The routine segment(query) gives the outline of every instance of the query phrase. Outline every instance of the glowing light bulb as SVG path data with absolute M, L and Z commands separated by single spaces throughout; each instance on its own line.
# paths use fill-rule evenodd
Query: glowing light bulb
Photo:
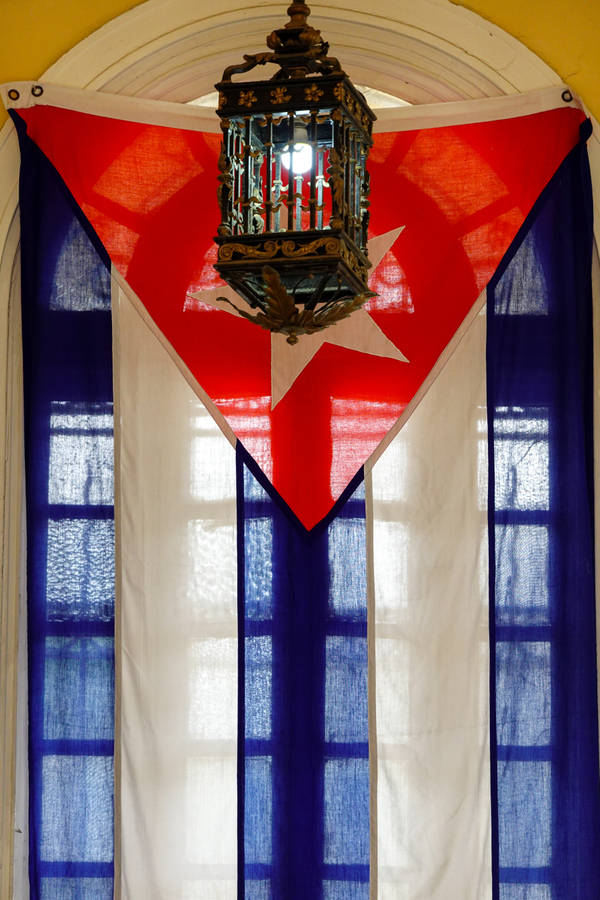
M 288 170 L 293 166 L 293 174 L 303 174 L 307 172 L 312 168 L 313 160 L 313 153 L 312 148 L 309 144 L 301 142 L 296 142 L 293 146 L 293 150 L 292 155 L 289 151 L 289 145 L 285 146 L 281 158 L 283 166 Z

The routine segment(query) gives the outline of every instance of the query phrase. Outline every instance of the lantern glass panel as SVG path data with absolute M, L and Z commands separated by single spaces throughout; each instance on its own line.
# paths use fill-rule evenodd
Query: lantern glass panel
M 329 229 L 332 212 L 330 187 L 328 178 L 329 152 L 334 140 L 334 124 L 328 111 L 307 113 L 298 113 L 249 115 L 230 119 L 227 137 L 232 186 L 228 224 L 232 235 L 241 235 Z

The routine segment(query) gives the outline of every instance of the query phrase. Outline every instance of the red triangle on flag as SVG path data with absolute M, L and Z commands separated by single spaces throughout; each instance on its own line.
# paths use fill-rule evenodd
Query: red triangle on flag
M 404 228 L 371 276 L 370 287 L 379 294 L 364 308 L 381 331 L 409 362 L 334 345 L 337 325 L 273 409 L 271 402 L 271 335 L 240 318 L 194 300 L 194 294 L 222 285 L 213 267 L 218 216 L 216 194 L 219 135 L 178 128 L 141 124 L 42 105 L 17 111 L 27 124 L 28 133 L 57 169 L 108 252 L 114 264 L 143 303 L 155 323 L 295 515 L 309 530 L 324 518 L 358 470 L 375 451 L 420 390 L 497 267 L 543 189 L 579 138 L 582 111 L 568 107 L 497 121 L 377 134 L 369 161 L 371 177 L 371 230 L 373 237 Z

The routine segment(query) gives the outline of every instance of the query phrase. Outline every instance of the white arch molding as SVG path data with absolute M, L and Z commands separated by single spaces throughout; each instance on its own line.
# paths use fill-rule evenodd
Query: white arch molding
M 311 3 L 311 22 L 320 29 L 353 81 L 398 96 L 414 104 L 512 94 L 562 83 L 560 77 L 522 43 L 476 14 L 445 0 L 373 0 L 367 12 L 362 0 Z M 149 0 L 112 20 L 71 49 L 45 72 L 42 80 L 68 86 L 152 99 L 186 102 L 211 91 L 226 65 L 242 59 L 242 54 L 264 49 L 265 35 L 281 23 L 287 4 L 281 0 L 258 3 L 245 0 L 221 0 L 217 13 L 211 0 Z M 0 358 L 8 362 L 0 371 L 0 460 L 0 503 L 3 510 L 2 572 L 0 686 L 5 699 L 0 725 L 0 757 L 5 762 L 0 773 L 0 796 L 3 800 L 0 816 L 0 897 L 13 897 L 12 875 L 13 841 L 14 746 L 16 706 L 17 609 L 19 593 L 19 506 L 17 499 L 21 477 L 21 453 L 12 423 L 20 406 L 14 383 L 18 363 L 15 336 L 19 324 L 10 288 L 18 246 L 17 200 L 19 163 L 17 141 L 10 122 L 0 132 Z M 20 899 L 27 897 L 22 863 L 16 863 L 15 888 Z M 598 139 L 591 146 L 593 167 L 600 154 Z
M 312 21 L 321 29 L 354 81 L 400 96 L 413 104 L 483 97 L 520 92 L 560 83 L 560 77 L 517 40 L 472 12 L 443 0 L 375 0 L 372 11 L 366 12 L 357 0 L 345 4 L 337 0 L 312 5 Z M 155 99 L 185 102 L 211 91 L 226 65 L 242 57 L 243 52 L 264 49 L 265 35 L 282 20 L 286 3 L 222 0 L 218 13 L 208 0 L 150 0 L 114 19 L 75 46 L 45 72 L 42 79 L 64 85 Z M 12 127 L 7 123 L 0 133 L 0 199 L 0 247 L 4 242 L 16 205 L 18 154 Z

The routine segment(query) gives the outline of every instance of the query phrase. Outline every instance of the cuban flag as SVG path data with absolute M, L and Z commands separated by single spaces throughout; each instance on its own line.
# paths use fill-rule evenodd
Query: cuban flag
M 294 345 L 252 326 L 226 301 L 236 298 L 215 273 L 219 135 L 199 109 L 20 82 L 2 89 L 20 138 L 26 452 L 29 694 L 29 896 L 59 900 L 234 900 L 593 900 L 600 884 L 600 816 L 594 578 L 591 301 L 592 215 L 584 114 L 564 86 L 515 97 L 408 109 L 382 116 L 371 155 L 370 287 L 377 295 L 347 320 Z

